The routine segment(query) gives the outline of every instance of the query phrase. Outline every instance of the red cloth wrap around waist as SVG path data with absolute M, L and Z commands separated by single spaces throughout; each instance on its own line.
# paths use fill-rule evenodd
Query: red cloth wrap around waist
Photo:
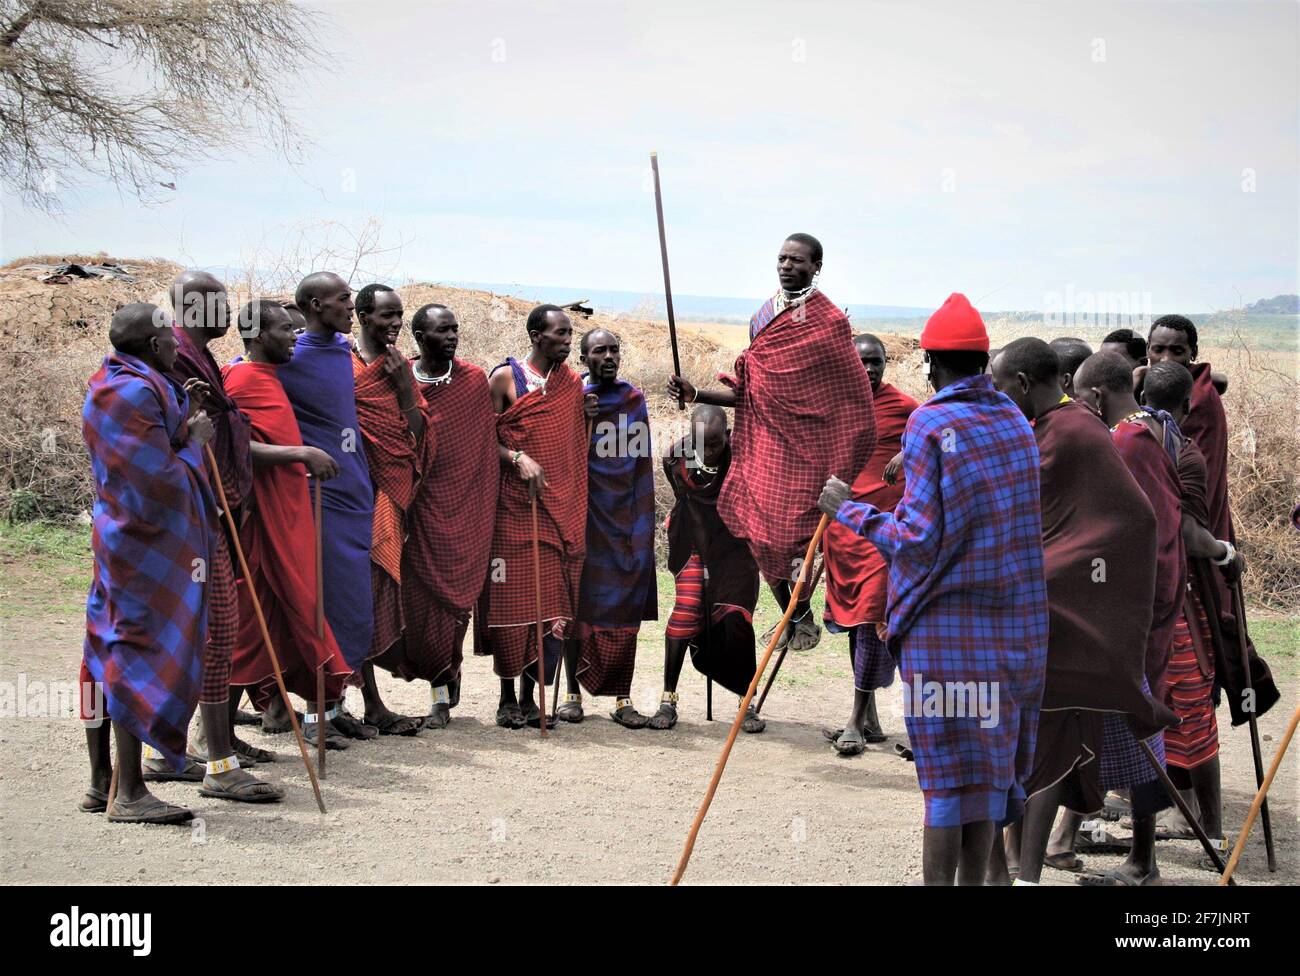
M 888 567 L 875 546 L 837 521 L 831 521 L 823 537 L 826 590 L 826 618 L 843 628 L 885 620 Z M 895 484 L 889 486 L 883 479 L 884 467 L 901 449 L 901 439 L 908 417 L 917 406 L 917 402 L 891 385 L 882 383 L 873 396 L 878 439 L 869 459 L 852 483 L 853 500 L 872 504 L 882 512 L 892 512 L 902 497 L 904 485 L 901 472 Z

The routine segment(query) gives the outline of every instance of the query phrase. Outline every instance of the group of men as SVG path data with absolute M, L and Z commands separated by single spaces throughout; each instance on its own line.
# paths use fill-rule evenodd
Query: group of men
M 962 295 L 953 295 L 927 323 L 919 339 L 933 396 L 911 411 L 902 437 L 902 498 L 878 497 L 890 467 L 865 472 L 853 486 L 832 477 L 822 493 L 821 508 L 847 530 L 871 542 L 887 564 L 886 608 L 877 628 L 885 646 L 867 645 L 854 667 L 860 693 L 903 679 L 906 726 L 925 802 L 923 868 L 927 884 L 1038 884 L 1044 864 L 1077 873 L 1081 884 L 1120 886 L 1157 884 L 1156 838 L 1192 838 L 1192 826 L 1175 816 L 1158 825 L 1159 812 L 1173 804 L 1158 768 L 1165 769 L 1218 849 L 1224 850 L 1215 708 L 1220 690 L 1228 696 L 1235 725 L 1270 708 L 1279 696 L 1265 664 L 1239 641 L 1240 606 L 1231 595 L 1245 563 L 1236 550 L 1227 497 L 1227 433 L 1217 374 L 1197 360 L 1197 328 L 1181 315 L 1159 317 L 1146 340 L 1125 329 L 1107 335 L 1096 353 L 1082 340 L 1022 338 L 992 351 L 982 319 Z M 1109 808 L 1132 818 L 1133 834 L 1125 862 L 1113 871 L 1087 873 L 1075 851 L 1082 817 Z M 855 705 L 854 719 L 836 742 L 860 748 L 853 733 L 866 712 Z M 835 549 L 827 547 L 828 581 L 834 581 Z
M 149 794 L 148 780 L 193 780 L 204 797 L 275 803 L 284 793 L 244 768 L 275 758 L 234 734 L 245 692 L 265 733 L 288 732 L 294 720 L 278 682 L 303 701 L 303 734 L 317 749 L 446 727 L 460 697 L 463 645 L 472 622 L 474 653 L 491 656 L 500 685 L 496 724 L 508 729 L 584 720 L 583 693 L 615 698 L 612 720 L 630 729 L 673 727 L 684 656 L 713 681 L 741 696 L 755 673 L 754 613 L 762 580 L 791 621 L 779 639 L 794 652 L 820 641 L 808 587 L 791 603 L 818 520 L 832 519 L 823 541 L 826 629 L 847 635 L 856 691 L 846 727 L 828 734 L 837 752 L 852 756 L 884 738 L 873 696 L 902 675 L 910 744 L 924 798 L 926 882 L 1037 881 L 1043 863 L 1077 869 L 1071 813 L 1050 837 L 1058 807 L 1084 815 L 1103 807 L 1103 788 L 1126 789 L 1136 829 L 1129 862 L 1100 883 L 1153 882 L 1155 817 L 1166 803 L 1138 746 L 1145 739 L 1198 803 L 1204 826 L 1220 837 L 1214 693 L 1243 686 L 1229 584 L 1241 570 L 1227 508 L 1225 418 L 1208 364 L 1196 362 L 1196 327 L 1177 315 L 1157 320 L 1148 339 L 1114 332 L 1095 355 L 1082 340 L 1017 339 L 993 358 L 980 314 L 956 293 L 928 321 L 920 338 L 933 396 L 921 405 L 884 380 L 888 354 L 878 337 L 852 334 L 846 314 L 816 287 L 824 256 L 815 237 L 791 234 L 778 251 L 778 290 L 750 321 L 750 345 L 713 390 L 670 376 L 667 393 L 692 409 L 689 433 L 669 446 L 661 463 L 675 500 L 666 527 L 676 598 L 665 628 L 664 693 L 649 717 L 630 700 L 640 623 L 656 619 L 654 459 L 644 392 L 620 378 L 621 343 L 604 328 L 580 337 L 581 374 L 569 365 L 575 330 L 564 309 L 542 304 L 527 316 L 527 350 L 487 371 L 457 357 L 459 322 L 447 306 L 423 305 L 408 323 L 419 355 L 408 360 L 397 348 L 406 313 L 398 292 L 379 284 L 354 292 L 337 274 L 309 274 L 288 303 L 254 299 L 236 315 L 245 354 L 220 367 L 208 347 L 232 326 L 224 285 L 206 272 L 184 272 L 171 287 L 171 311 L 134 303 L 113 315 L 110 353 L 91 381 L 83 419 L 97 490 L 82 680 L 102 686 L 108 721 L 87 725 L 92 781 L 80 807 L 115 822 L 180 823 L 192 813 Z M 428 715 L 400 716 L 382 702 L 375 669 L 430 684 Z M 1257 714 L 1271 704 L 1263 662 L 1255 677 Z M 964 710 L 953 689 L 972 689 L 990 709 Z M 361 687 L 363 716 L 343 707 L 346 686 Z M 565 690 L 552 715 L 544 695 L 563 673 Z M 741 727 L 759 733 L 765 726 L 752 704 Z

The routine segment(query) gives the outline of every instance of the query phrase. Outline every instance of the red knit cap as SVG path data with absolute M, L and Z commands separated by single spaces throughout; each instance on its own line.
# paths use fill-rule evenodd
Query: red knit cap
M 929 318 L 920 336 L 920 347 L 925 350 L 938 351 L 974 351 L 989 352 L 990 344 L 985 325 L 979 313 L 961 293 L 953 293 L 937 311 Z

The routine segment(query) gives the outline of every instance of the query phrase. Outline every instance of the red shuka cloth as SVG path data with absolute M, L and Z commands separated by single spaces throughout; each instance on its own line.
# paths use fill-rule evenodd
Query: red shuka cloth
M 876 547 L 837 521 L 831 521 L 823 536 L 823 554 L 825 569 L 825 619 L 844 629 L 865 623 L 884 621 L 886 607 L 888 567 Z M 890 384 L 882 383 L 873 396 L 877 438 L 874 450 L 852 484 L 853 500 L 870 503 L 882 512 L 892 512 L 902 497 L 904 486 L 902 472 L 893 486 L 883 481 L 884 468 L 901 449 L 901 439 L 908 418 L 917 405 L 916 401 Z
M 1210 363 L 1194 363 L 1189 367 L 1194 381 L 1191 396 L 1190 411 L 1180 427 L 1183 434 L 1195 441 L 1205 459 L 1207 476 L 1206 501 L 1209 517 L 1209 529 L 1217 539 L 1229 540 L 1233 539 L 1227 489 L 1227 449 L 1228 437 L 1226 416 L 1219 393 L 1212 384 Z
M 1182 604 L 1186 575 L 1185 552 L 1181 533 L 1182 491 L 1175 463 L 1144 421 L 1122 421 L 1112 432 L 1112 440 L 1132 475 L 1147 497 L 1155 513 L 1157 525 L 1156 576 L 1153 611 L 1147 645 L 1145 669 L 1152 696 L 1158 700 L 1163 700 L 1163 676 L 1171 651 L 1173 633 Z
M 423 474 L 408 512 L 408 536 L 402 551 L 402 602 L 406 620 L 406 637 L 393 670 L 402 677 L 439 681 L 452 680 L 459 669 L 460 645 L 469 614 L 486 581 L 496 508 L 500 465 L 496 437 L 496 420 L 486 374 L 478 366 L 456 359 L 449 384 L 417 384 L 425 403 L 426 445 L 432 438 L 433 448 L 423 452 Z
M 252 484 L 253 510 L 240 528 L 240 539 L 288 690 L 308 701 L 316 701 L 316 673 L 322 663 L 327 667 L 326 695 L 337 699 L 350 670 L 326 621 L 324 638 L 316 638 L 316 579 L 314 522 L 306 469 L 300 464 L 254 467 Z M 258 443 L 302 447 L 299 426 L 273 364 L 245 362 L 226 365 L 222 371 L 226 390 L 250 421 L 252 440 Z M 237 582 L 240 626 L 233 658 L 231 685 L 250 688 L 255 704 L 263 708 L 278 691 L 248 588 L 248 579 Z
M 732 468 L 719 497 L 718 510 L 732 534 L 748 542 L 763 575 L 771 582 L 792 580 L 820 518 L 817 501 L 828 477 L 854 478 L 868 460 L 877 439 L 870 380 L 854 348 L 848 320 L 841 309 L 819 291 L 784 309 L 762 329 L 736 361 L 736 378 L 722 378 L 736 390 Z
M 405 514 L 413 498 L 420 475 L 420 448 L 432 449 L 428 430 L 418 445 L 400 408 L 396 386 L 385 370 L 385 358 L 380 356 L 367 365 L 354 349 L 352 358 L 357 416 L 375 493 L 371 553 L 371 583 L 373 592 L 374 629 L 369 657 L 384 652 L 402 637 L 403 617 L 400 595 L 401 569 Z
M 1142 689 L 1148 635 L 1156 585 L 1157 523 L 1151 503 L 1112 445 L 1105 424 L 1084 405 L 1069 400 L 1038 416 L 1034 426 L 1040 461 L 1040 495 L 1050 627 L 1043 709 L 1117 710 L 1132 715 L 1140 732 L 1149 735 L 1175 719 Z
M 548 484 L 537 500 L 543 622 L 573 619 L 585 550 L 588 442 L 585 433 L 582 380 L 566 364 L 555 365 L 544 388 L 527 393 L 497 417 L 497 441 L 511 451 L 521 450 L 541 466 Z M 528 487 L 513 468 L 499 463 L 499 490 L 488 580 L 481 597 L 476 632 L 478 654 L 494 653 L 497 676 L 511 678 L 536 658 L 537 648 L 526 642 L 537 619 L 535 601 L 531 510 Z M 527 632 L 508 635 L 500 631 L 528 627 Z

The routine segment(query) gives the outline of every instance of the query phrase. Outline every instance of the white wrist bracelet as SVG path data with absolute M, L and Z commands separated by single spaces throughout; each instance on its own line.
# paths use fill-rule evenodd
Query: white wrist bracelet
M 1234 561 L 1236 554 L 1235 547 L 1229 542 L 1225 540 L 1216 540 L 1225 546 L 1225 553 L 1222 558 L 1212 559 L 1215 565 L 1224 566 Z

